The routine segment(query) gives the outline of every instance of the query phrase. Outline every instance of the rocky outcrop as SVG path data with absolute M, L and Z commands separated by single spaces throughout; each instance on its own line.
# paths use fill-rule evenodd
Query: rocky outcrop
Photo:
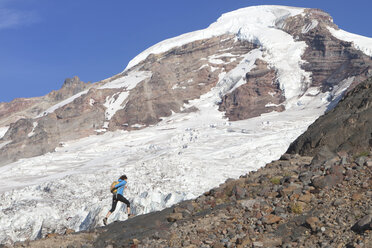
M 290 146 L 287 152 L 313 156 L 321 151 L 330 150 L 325 157 L 325 159 L 331 158 L 332 154 L 350 151 L 356 153 L 362 153 L 369 152 L 372 146 L 372 80 L 371 78 L 356 86 L 352 91 L 348 92 L 335 108 L 322 116 L 309 127 L 307 131 L 303 134 L 294 142 Z
M 41 110 L 37 105 L 43 103 L 42 99 L 38 98 L 18 98 L 8 103 L 0 103 L 0 126 L 6 126 L 10 124 L 11 123 L 13 123 L 22 118 L 28 118 L 34 116 L 36 116 Z
M 65 105 L 54 112 L 42 117 L 34 119 L 21 119 L 10 125 L 9 130 L 0 141 L 11 142 L 0 149 L 2 155 L 0 163 L 8 163 L 16 160 L 20 158 L 26 158 L 41 155 L 49 152 L 53 152 L 58 145 L 62 142 L 76 139 L 88 136 L 96 133 L 96 129 L 101 127 L 104 121 L 106 109 L 102 106 L 106 96 L 112 90 L 99 91 L 92 89 L 84 96 L 75 99 L 73 103 Z
M 91 85 L 89 82 L 87 83 L 82 82 L 77 76 L 72 77 L 74 78 L 67 78 L 64 82 L 61 89 L 57 91 L 53 91 L 47 95 L 47 97 L 52 99 L 52 101 L 57 102 L 61 101 L 67 98 L 85 90 L 91 87 Z
M 220 111 L 224 111 L 226 116 L 232 121 L 241 120 L 259 116 L 264 113 L 275 111 L 281 112 L 286 108 L 280 104 L 284 102 L 285 98 L 280 88 L 278 83 L 276 83 L 276 74 L 274 69 L 268 67 L 267 63 L 261 60 L 255 61 L 256 67 L 245 75 L 245 79 L 246 83 L 230 93 L 223 96 L 219 108 Z
M 66 79 L 63 85 L 60 90 L 53 91 L 48 94 L 44 96 L 31 98 L 18 98 L 8 103 L 0 103 L 0 127 L 7 126 L 23 118 L 34 118 L 53 105 L 91 87 L 91 84 L 82 82 L 76 75 L 75 77 Z

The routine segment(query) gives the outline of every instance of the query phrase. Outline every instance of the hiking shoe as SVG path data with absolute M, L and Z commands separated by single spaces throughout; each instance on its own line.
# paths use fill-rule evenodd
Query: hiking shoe
M 104 218 L 103 221 L 103 222 L 106 227 L 107 223 L 107 218 Z
M 128 218 L 130 218 L 134 217 L 134 214 L 128 214 Z

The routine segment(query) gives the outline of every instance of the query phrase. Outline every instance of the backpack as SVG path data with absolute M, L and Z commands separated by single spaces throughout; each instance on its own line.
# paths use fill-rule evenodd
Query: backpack
M 117 194 L 117 189 L 114 187 L 120 182 L 116 181 L 113 181 L 110 187 L 110 190 L 112 194 Z

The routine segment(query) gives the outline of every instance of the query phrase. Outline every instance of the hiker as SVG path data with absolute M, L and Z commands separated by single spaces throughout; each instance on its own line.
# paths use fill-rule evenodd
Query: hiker
M 120 201 L 126 204 L 127 205 L 127 209 L 128 217 L 130 217 L 132 216 L 130 206 L 130 202 L 125 198 L 123 194 L 124 188 L 126 188 L 127 180 L 128 180 L 126 175 L 122 175 L 118 180 L 117 184 L 111 188 L 111 192 L 113 193 L 112 207 L 109 211 L 106 216 L 103 220 L 104 225 L 107 225 L 107 220 L 111 214 L 115 211 L 118 201 Z

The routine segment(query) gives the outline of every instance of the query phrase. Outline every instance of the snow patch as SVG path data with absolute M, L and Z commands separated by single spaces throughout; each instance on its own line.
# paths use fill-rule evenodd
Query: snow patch
M 306 34 L 304 33 L 308 33 L 311 30 L 315 28 L 320 23 L 316 20 L 312 20 L 311 23 L 309 23 L 303 27 L 301 33 Z
M 276 95 L 276 92 L 268 92 L 269 95 L 273 97 Z
M 126 90 L 130 90 L 136 87 L 136 85 L 142 81 L 151 77 L 152 73 L 149 71 L 135 71 L 131 72 L 127 75 L 119 78 L 107 83 L 97 89 L 109 89 L 126 88 Z
M 197 70 L 200 70 L 206 67 L 209 67 L 209 64 L 204 64 Z
M 275 104 L 270 102 L 266 104 L 265 107 L 277 107 L 283 105 L 281 104 Z
M 310 87 L 307 91 L 307 93 L 306 94 L 311 96 L 315 96 L 319 94 L 321 92 L 319 87 Z
M 38 125 L 38 122 L 33 122 L 33 127 L 32 131 L 28 134 L 28 137 L 32 137 L 35 133 L 34 134 L 35 129 Z
M 8 144 L 12 142 L 13 141 L 6 141 L 4 142 L 0 142 L 0 149 L 4 147 Z
M 120 92 L 116 93 L 113 95 L 106 98 L 106 103 L 105 101 L 104 105 L 106 108 L 105 116 L 105 120 L 111 120 L 111 119 L 115 114 L 118 110 L 122 109 L 126 106 L 124 105 L 123 104 L 125 100 L 126 100 L 129 95 L 129 92 L 127 91 L 122 91 L 124 92 Z
M 41 114 L 36 117 L 37 118 L 44 116 L 50 113 L 53 113 L 55 110 L 60 108 L 72 102 L 77 98 L 83 95 L 88 93 L 88 90 L 85 90 L 70 97 L 51 107 L 46 110 Z
M 240 55 L 234 55 L 230 53 L 225 53 L 223 54 L 219 54 L 217 55 L 215 54 L 208 57 L 208 62 L 214 64 L 227 64 L 237 59 L 234 57 L 240 57 Z M 228 63 L 219 58 L 227 58 L 225 57 L 230 58 Z
M 346 91 L 353 82 L 355 78 L 354 76 L 347 78 L 342 81 L 337 85 L 335 85 L 331 92 L 329 94 L 329 99 L 327 100 L 331 101 L 331 102 L 327 108 L 329 110 L 334 108 L 341 99 Z
M 220 79 L 217 86 L 221 91 L 217 94 L 221 97 L 228 93 L 233 91 L 240 86 L 246 83 L 245 74 L 255 68 L 255 63 L 257 59 L 262 59 L 263 52 L 259 49 L 254 49 L 245 55 L 241 62 L 233 69 L 226 74 L 226 72 L 222 72 L 219 76 Z
M 181 86 L 184 84 L 188 84 L 193 82 L 193 79 L 190 79 L 185 82 L 184 81 L 177 83 L 174 85 L 172 87 L 173 91 L 175 89 L 180 89 L 178 88 L 184 89 L 188 88 L 185 86 Z
M 140 124 L 134 124 L 130 126 L 134 128 L 139 128 L 146 127 L 146 125 Z
M 212 72 L 213 72 L 219 69 L 220 68 L 216 67 L 210 66 L 211 73 Z
M 355 49 L 362 51 L 364 53 L 369 56 L 372 56 L 372 38 L 366 37 L 359 35 L 347 32 L 341 29 L 337 30 L 331 27 L 327 27 L 331 34 L 338 39 L 343 40 L 348 42 L 352 42 L 353 45 Z
M 10 126 L 5 126 L 7 127 L 0 127 L 0 139 L 3 138 L 7 131 L 8 131 L 9 127 Z

